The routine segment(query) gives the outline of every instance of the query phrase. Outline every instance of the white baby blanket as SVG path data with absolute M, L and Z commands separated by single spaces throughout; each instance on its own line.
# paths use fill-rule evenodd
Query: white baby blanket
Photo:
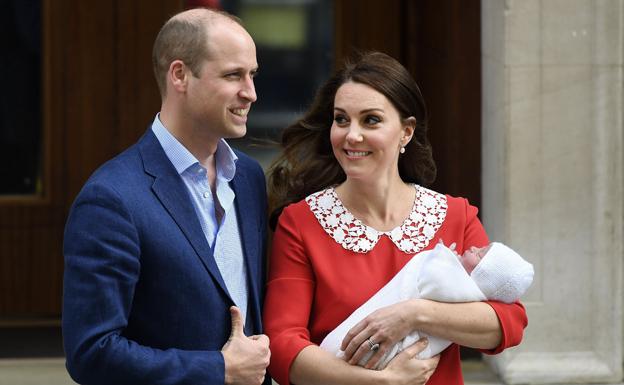
M 396 276 L 365 303 L 357 309 L 322 341 L 320 347 L 340 357 L 344 355 L 340 348 L 342 341 L 349 330 L 368 315 L 378 309 L 412 298 L 423 298 L 443 302 L 461 302 L 482 301 L 487 299 L 473 278 L 466 271 L 453 251 L 440 243 L 434 249 L 416 254 L 399 272 Z M 427 346 L 417 357 L 422 359 L 429 358 L 439 353 L 452 343 L 449 341 L 422 333 L 414 332 L 395 344 L 376 365 L 375 369 L 382 370 L 394 356 L 425 335 L 429 341 Z M 516 294 L 515 302 L 524 293 L 532 281 L 533 275 L 533 267 L 512 250 L 501 244 L 496 244 L 497 250 L 505 251 L 506 270 L 494 269 L 495 275 L 507 274 L 522 275 L 522 287 L 514 287 L 508 291 Z M 489 259 L 495 259 L 500 267 L 499 253 L 493 258 L 489 258 L 490 251 L 478 266 L 479 270 L 472 271 L 482 273 L 490 270 L 485 262 Z M 372 351 L 361 359 L 358 365 L 364 366 L 372 355 Z

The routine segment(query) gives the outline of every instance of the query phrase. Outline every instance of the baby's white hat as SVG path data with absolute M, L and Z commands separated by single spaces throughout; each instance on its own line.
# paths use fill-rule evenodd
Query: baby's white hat
M 534 271 L 533 265 L 522 258 L 520 255 L 510 248 L 498 242 L 493 242 L 490 248 L 472 272 L 471 276 L 483 293 L 489 299 L 509 303 L 517 301 L 526 291 L 533 281 Z

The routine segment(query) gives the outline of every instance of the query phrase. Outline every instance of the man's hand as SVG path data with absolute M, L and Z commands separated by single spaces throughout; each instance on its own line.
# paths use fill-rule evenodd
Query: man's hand
M 266 373 L 266 368 L 270 361 L 269 338 L 265 335 L 256 335 L 249 337 L 245 336 L 243 330 L 243 320 L 239 308 L 232 306 L 230 310 L 232 321 L 232 326 L 230 338 L 221 350 L 225 361 L 225 384 L 230 385 L 245 385 L 262 384 Z

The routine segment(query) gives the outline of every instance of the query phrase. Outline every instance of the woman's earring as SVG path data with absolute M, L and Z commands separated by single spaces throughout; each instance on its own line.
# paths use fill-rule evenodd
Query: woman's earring
M 405 151 L 405 147 L 401 147 L 400 149 L 400 153 L 403 154 L 404 154 L 406 150 Z

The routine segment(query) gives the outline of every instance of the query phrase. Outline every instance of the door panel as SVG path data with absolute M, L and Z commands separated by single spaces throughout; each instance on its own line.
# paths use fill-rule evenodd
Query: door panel
M 43 162 L 40 194 L 25 196 L 0 197 L 0 324 L 15 324 L 15 319 L 30 320 L 43 317 L 59 317 L 61 311 L 63 258 L 62 253 L 63 228 L 70 205 L 89 175 L 100 165 L 131 144 L 144 132 L 160 105 L 160 99 L 151 68 L 151 45 L 162 23 L 183 7 L 180 0 L 119 0 L 108 2 L 86 2 L 78 0 L 42 0 L 43 47 L 42 78 L 42 152 Z

